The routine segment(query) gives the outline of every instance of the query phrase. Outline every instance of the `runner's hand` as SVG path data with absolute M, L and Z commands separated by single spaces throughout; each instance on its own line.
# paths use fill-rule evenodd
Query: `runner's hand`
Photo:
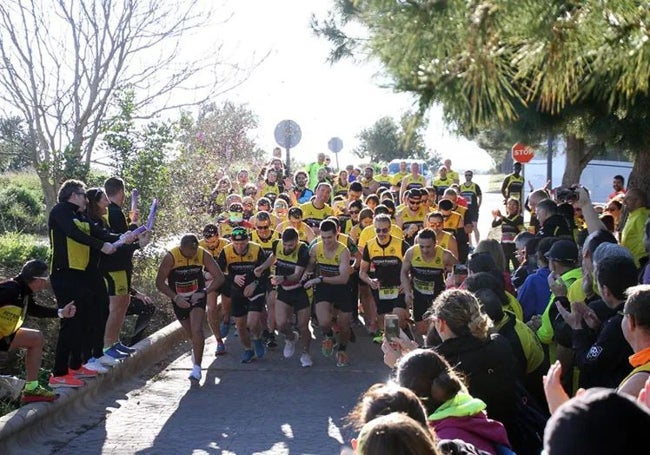
M 173 299 L 174 303 L 180 308 L 184 308 L 185 309 L 190 308 L 190 304 L 184 297 L 177 294 L 176 294 Z
M 241 287 L 245 285 L 245 275 L 235 275 L 233 280 L 236 285 L 240 287 Z
M 248 298 L 252 296 L 254 292 L 256 287 L 257 287 L 257 283 L 255 282 L 253 282 L 249 284 L 244 288 L 243 295 Z
M 368 284 L 369 285 L 371 289 L 376 290 L 380 288 L 380 283 L 378 279 L 375 278 L 370 280 Z
M 201 300 L 205 298 L 205 292 L 196 292 L 192 294 L 190 298 L 190 302 L 193 306 L 194 305 L 198 304 Z
M 106 242 L 103 245 L 102 249 L 101 247 L 101 252 L 108 255 L 115 253 L 116 249 L 117 248 L 110 243 Z
M 75 316 L 76 312 L 76 307 L 74 303 L 74 301 L 71 301 L 62 308 L 61 315 L 64 318 L 71 318 Z

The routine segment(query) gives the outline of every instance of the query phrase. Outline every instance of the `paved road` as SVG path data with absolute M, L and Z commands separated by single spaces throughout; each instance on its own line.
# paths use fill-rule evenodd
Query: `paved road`
M 199 385 L 191 384 L 187 377 L 192 364 L 186 352 L 158 372 L 154 369 L 127 383 L 121 384 L 108 396 L 35 438 L 25 445 L 23 453 L 100 454 L 218 453 L 223 454 L 338 454 L 343 442 L 348 443 L 353 434 L 343 426 L 342 418 L 347 414 L 360 394 L 372 384 L 386 380 L 391 372 L 382 364 L 379 346 L 371 343 L 363 328 L 356 328 L 359 340 L 348 348 L 353 364 L 347 368 L 337 368 L 332 357 L 324 358 L 313 345 L 314 366 L 306 369 L 300 368 L 297 358 L 285 360 L 280 349 L 246 366 L 238 362 L 240 350 L 237 338 L 232 337 L 228 342 L 229 354 L 215 359 L 213 355 L 214 343 L 207 346 L 208 355 L 204 362 L 204 377 Z
M 348 347 L 353 366 L 337 369 L 333 359 L 320 356 L 317 342 L 311 347 L 315 365 L 307 369 L 300 368 L 297 358 L 284 360 L 280 348 L 247 366 L 238 362 L 241 351 L 237 338 L 231 336 L 227 343 L 230 354 L 215 359 L 213 339 L 208 340 L 204 362 L 204 378 L 198 386 L 187 379 L 191 365 L 187 345 L 181 345 L 164 361 L 127 382 L 116 384 L 112 392 L 77 408 L 73 415 L 58 419 L 41 434 L 30 436 L 20 453 L 95 454 L 187 454 L 192 453 L 227 454 L 334 454 L 354 436 L 342 421 L 361 393 L 374 383 L 387 380 L 390 372 L 382 363 L 379 347 L 371 343 L 363 328 L 355 328 L 359 340 Z M 485 193 L 480 222 L 481 233 L 485 237 L 489 230 L 490 210 L 501 205 L 501 195 Z M 477 175 L 477 183 L 487 189 L 487 179 Z

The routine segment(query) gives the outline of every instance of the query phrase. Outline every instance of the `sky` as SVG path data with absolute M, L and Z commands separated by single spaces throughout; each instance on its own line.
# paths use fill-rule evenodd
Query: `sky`
M 223 100 L 245 103 L 258 116 L 259 126 L 256 136 L 259 145 L 270 153 L 275 144 L 273 132 L 278 122 L 289 118 L 301 126 L 302 140 L 290 153 L 300 162 L 308 163 L 315 160 L 317 153 L 326 151 L 329 138 L 340 137 L 344 146 L 339 155 L 339 164 L 343 166 L 362 162 L 350 152 L 358 143 L 356 135 L 382 117 L 391 116 L 397 119 L 406 111 L 415 107 L 415 101 L 412 96 L 385 88 L 386 80 L 381 77 L 379 63 L 361 64 L 346 60 L 332 65 L 327 62 L 329 43 L 311 33 L 309 24 L 312 13 L 323 19 L 331 4 L 329 0 L 239 0 L 225 3 L 219 14 L 224 18 L 231 10 L 232 16 L 228 21 L 214 26 L 215 37 L 224 42 L 226 54 L 235 55 L 245 61 L 252 55 L 260 56 L 268 52 L 268 56 L 245 83 L 222 96 Z M 452 168 L 464 170 L 463 163 L 471 163 L 474 171 L 488 170 L 492 165 L 490 157 L 472 142 L 457 137 L 447 131 L 441 119 L 441 109 L 433 108 L 429 115 L 429 126 L 425 135 L 426 147 L 438 151 L 442 157 L 452 159 Z

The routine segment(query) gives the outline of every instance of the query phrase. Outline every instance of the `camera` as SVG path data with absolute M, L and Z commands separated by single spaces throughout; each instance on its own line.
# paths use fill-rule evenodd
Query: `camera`
M 574 202 L 579 200 L 579 194 L 577 190 L 579 189 L 579 185 L 575 184 L 569 187 L 559 187 L 554 190 L 555 195 L 558 202 Z

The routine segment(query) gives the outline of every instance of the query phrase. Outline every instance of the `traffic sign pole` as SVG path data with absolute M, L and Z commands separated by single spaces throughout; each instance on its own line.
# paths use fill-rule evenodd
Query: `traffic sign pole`
M 286 150 L 286 173 L 291 176 L 290 149 L 298 145 L 301 139 L 301 130 L 298 124 L 292 120 L 283 120 L 277 124 L 274 131 L 274 135 L 276 142 L 280 147 L 284 147 Z
M 332 137 L 328 142 L 328 146 L 329 150 L 333 152 L 335 154 L 336 158 L 336 163 L 337 171 L 340 170 L 339 164 L 338 153 L 342 150 L 343 146 L 343 140 L 338 137 Z

